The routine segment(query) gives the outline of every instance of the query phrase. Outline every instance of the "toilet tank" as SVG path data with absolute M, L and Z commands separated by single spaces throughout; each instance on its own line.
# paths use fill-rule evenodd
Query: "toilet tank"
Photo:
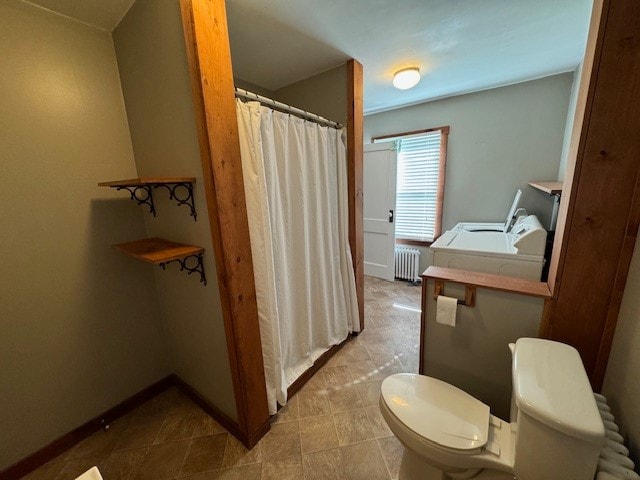
M 513 427 L 516 431 L 515 440 L 514 471 L 518 480 L 590 480 L 594 478 L 598 459 L 605 434 L 604 426 L 599 413 L 588 378 L 578 352 L 574 348 L 564 344 L 542 339 L 522 338 L 516 341 L 513 358 L 513 398 L 512 413 L 516 418 Z

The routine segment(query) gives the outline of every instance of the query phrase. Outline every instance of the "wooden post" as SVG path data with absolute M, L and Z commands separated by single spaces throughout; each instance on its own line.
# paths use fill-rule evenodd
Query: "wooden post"
M 250 449 L 270 428 L 251 250 L 240 151 L 230 50 L 224 0 L 181 0 L 186 46 L 192 77 L 192 83 L 200 144 L 208 211 L 211 228 L 232 378 L 233 382 L 241 440 Z
M 351 249 L 355 278 L 361 331 L 365 328 L 364 319 L 364 247 L 363 224 L 363 92 L 363 66 L 357 61 L 353 59 L 347 62 L 348 75 L 347 84 L 347 100 L 348 104 L 347 119 L 347 155 L 348 177 L 349 217 L 349 240 Z
M 604 0 L 594 4 L 594 19 L 587 50 L 593 54 L 593 69 L 589 68 L 591 60 L 588 55 L 585 61 L 585 78 L 590 78 L 589 86 L 579 96 L 580 121 L 574 132 L 565 185 L 569 184 L 569 195 L 563 196 L 558 227 L 559 236 L 555 244 L 550 271 L 550 282 L 554 298 L 546 309 L 541 330 L 545 337 L 571 344 L 579 350 L 594 389 L 599 392 L 602 384 L 640 220 L 640 116 L 637 111 L 640 100 L 640 12 L 640 2 L 633 0 Z

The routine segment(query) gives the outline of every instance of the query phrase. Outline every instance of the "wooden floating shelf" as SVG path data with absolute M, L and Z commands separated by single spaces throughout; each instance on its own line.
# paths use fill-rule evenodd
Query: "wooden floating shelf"
M 193 191 L 193 184 L 197 179 L 194 177 L 140 177 L 138 178 L 98 183 L 98 186 L 109 187 L 118 190 L 126 190 L 130 193 L 130 198 L 136 201 L 139 205 L 147 205 L 151 214 L 156 217 L 156 211 L 152 193 L 154 189 L 161 188 L 166 188 L 169 192 L 170 199 L 176 200 L 178 205 L 187 205 L 190 209 L 190 214 L 196 221 L 197 217 L 195 207 Z
M 180 264 L 180 270 L 187 270 L 188 274 L 196 272 L 200 274 L 200 281 L 205 285 L 207 283 L 202 259 L 204 248 L 170 241 L 160 238 L 149 238 L 130 242 L 113 245 L 114 248 L 127 255 L 151 264 L 158 265 L 165 270 L 166 263 L 177 262 Z
M 537 189 L 550 195 L 556 195 L 560 196 L 562 192 L 563 186 L 563 182 L 556 181 L 552 182 L 532 181 L 528 184 Z
M 174 242 L 160 238 L 150 238 L 114 245 L 113 247 L 125 254 L 152 264 L 159 264 L 164 263 L 204 252 L 204 248 Z
M 99 186 L 115 187 L 119 186 L 123 187 L 128 186 L 155 185 L 161 184 L 184 183 L 195 183 L 196 179 L 195 177 L 140 177 L 138 178 L 98 183 Z

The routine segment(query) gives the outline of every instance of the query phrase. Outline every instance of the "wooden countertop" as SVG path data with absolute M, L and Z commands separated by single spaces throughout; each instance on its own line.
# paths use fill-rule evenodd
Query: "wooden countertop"
M 551 298 L 551 294 L 547 283 L 530 281 L 521 278 L 482 273 L 441 267 L 430 266 L 425 270 L 421 276 L 425 282 L 427 278 L 435 279 L 482 288 L 519 294 L 529 296 L 544 298 Z

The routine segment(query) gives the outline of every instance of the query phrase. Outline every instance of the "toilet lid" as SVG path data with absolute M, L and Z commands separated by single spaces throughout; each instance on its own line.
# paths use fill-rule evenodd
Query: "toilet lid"
M 461 450 L 468 450 L 480 448 L 487 443 L 490 413 L 489 407 L 465 392 L 445 382 L 426 376 L 411 374 L 396 374 L 388 377 L 383 381 L 381 389 L 383 399 L 390 410 L 404 425 L 419 435 L 441 446 Z

